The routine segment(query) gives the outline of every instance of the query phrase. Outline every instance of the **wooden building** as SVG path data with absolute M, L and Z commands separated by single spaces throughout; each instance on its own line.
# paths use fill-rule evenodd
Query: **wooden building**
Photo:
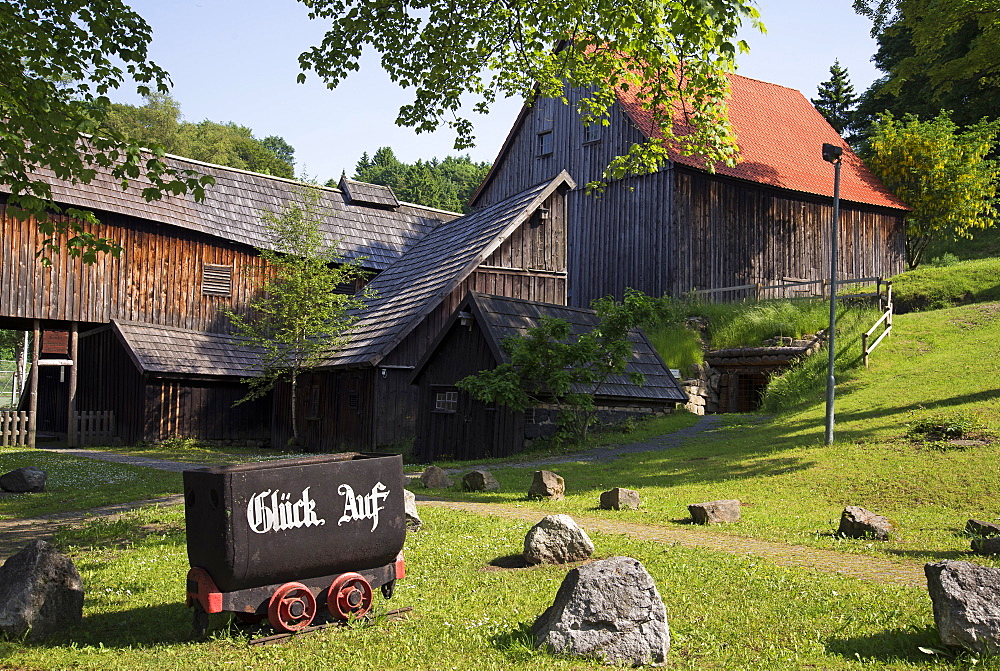
M 238 379 L 253 374 L 252 353 L 231 335 L 222 307 L 244 312 L 265 269 L 256 249 L 272 246 L 260 214 L 300 199 L 302 188 L 318 192 L 324 235 L 349 258 L 365 257 L 364 265 L 375 274 L 387 269 L 436 227 L 460 215 L 396 201 L 391 189 L 342 180 L 340 189 L 307 186 L 297 182 L 169 156 L 169 164 L 209 175 L 216 181 L 201 203 L 188 196 L 165 195 L 161 201 L 145 202 L 140 179 L 126 191 L 105 171 L 88 184 L 74 184 L 44 173 L 58 204 L 93 210 L 101 224 L 83 226 L 87 232 L 115 240 L 124 248 L 119 258 L 103 254 L 92 266 L 68 255 L 65 248 L 51 257 L 52 267 L 43 267 L 36 258 L 42 239 L 34 221 L 19 221 L 6 212 L 6 195 L 0 191 L 0 328 L 36 331 L 34 390 L 38 429 L 64 435 L 70 427 L 66 419 L 78 412 L 114 413 L 118 438 L 130 442 L 180 436 L 203 439 L 268 441 L 272 427 L 270 400 L 231 407 L 245 392 Z
M 368 284 L 378 294 L 352 330 L 349 345 L 329 358 L 322 369 L 302 379 L 298 415 L 305 418 L 300 426 L 300 441 L 310 449 L 329 450 L 344 447 L 365 448 L 396 443 L 410 438 L 415 430 L 417 389 L 409 384 L 413 369 L 469 290 L 560 304 L 566 303 L 566 265 L 565 194 L 576 185 L 565 171 L 478 211 L 437 226 Z M 292 434 L 287 413 L 276 414 L 272 443 L 281 444 Z M 287 388 L 277 389 L 276 408 L 288 404 Z
M 591 331 L 598 325 L 598 316 L 591 310 L 515 299 L 470 292 L 451 317 L 414 371 L 412 377 L 419 390 L 418 418 L 413 456 L 425 462 L 443 458 L 470 459 L 508 456 L 522 450 L 527 440 L 554 433 L 557 427 L 553 408 L 541 408 L 518 412 L 502 405 L 490 405 L 475 400 L 454 385 L 462 378 L 510 361 L 509 356 L 502 346 L 504 337 L 522 334 L 539 323 L 542 317 L 563 319 L 571 325 L 571 339 Z M 644 333 L 637 329 L 630 333 L 633 353 L 624 374 L 611 376 L 596 392 L 595 401 L 599 411 L 598 418 L 606 423 L 616 423 L 630 416 L 644 417 L 687 401 L 687 397 Z M 637 386 L 630 378 L 631 373 L 642 373 L 645 382 Z M 573 389 L 578 392 L 590 392 L 594 389 Z
M 891 276 L 904 270 L 904 204 L 887 190 L 799 91 L 732 74 L 729 110 L 740 148 L 740 161 L 734 168 L 718 164 L 713 175 L 699 158 L 672 152 L 670 164 L 657 173 L 613 181 L 599 198 L 576 189 L 568 195 L 569 304 L 587 307 L 592 299 L 611 294 L 621 299 L 627 286 L 654 296 L 679 296 L 691 290 L 760 283 L 767 285 L 786 277 L 817 280 L 828 276 L 834 169 L 820 156 L 823 142 L 843 147 L 839 252 L 841 277 Z M 614 156 L 626 153 L 631 145 L 657 135 L 648 115 L 631 94 L 620 93 L 608 116 L 609 126 L 584 127 L 575 109 L 582 92 L 570 90 L 567 104 L 551 99 L 539 99 L 522 109 L 493 167 L 472 201 L 475 207 L 486 207 L 563 168 L 582 185 L 597 179 Z

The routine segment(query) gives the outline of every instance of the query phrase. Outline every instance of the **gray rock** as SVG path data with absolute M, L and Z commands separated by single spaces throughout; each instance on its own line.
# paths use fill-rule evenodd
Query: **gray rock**
M 35 493 L 44 491 L 47 478 L 46 472 L 34 466 L 27 466 L 8 472 L 0 477 L 0 489 L 8 492 L 25 493 Z
M 404 511 L 406 527 L 408 531 L 418 531 L 422 525 L 422 521 L 418 515 L 415 496 L 410 490 L 403 489 L 404 501 Z
M 944 561 L 925 565 L 928 589 L 932 602 L 935 621 L 941 640 L 945 645 L 962 647 L 979 653 L 1000 654 L 1000 569 L 979 566 L 966 561 Z
M 447 489 L 453 487 L 453 482 L 442 468 L 432 465 L 427 467 L 420 477 L 421 481 L 427 489 Z
M 534 471 L 534 478 L 527 495 L 528 499 L 546 499 L 555 501 L 564 499 L 565 487 L 565 483 L 562 477 L 552 472 L 546 470 Z
M 474 492 L 488 492 L 500 490 L 500 485 L 493 475 L 488 470 L 475 470 L 463 476 L 462 483 L 463 490 Z
M 58 552 L 48 542 L 36 540 L 8 559 L 0 569 L 0 631 L 16 639 L 27 634 L 31 640 L 40 640 L 64 629 L 81 623 L 84 594 L 81 578 L 72 561 Z
M 972 535 L 985 538 L 990 537 L 995 537 L 1000 536 L 1000 525 L 990 522 L 973 519 L 969 519 L 965 528 L 966 532 Z
M 640 505 L 640 496 L 638 492 L 633 490 L 617 487 L 604 492 L 600 496 L 600 508 L 610 510 L 633 509 L 638 509 Z
M 695 523 L 702 524 L 733 523 L 740 520 L 741 514 L 740 500 L 717 500 L 703 503 L 689 505 L 688 509 Z
M 972 551 L 983 556 L 1000 555 L 1000 537 L 991 537 L 987 538 L 976 538 L 972 540 L 971 545 Z
M 526 562 L 530 564 L 550 563 L 557 564 L 585 560 L 594 553 L 594 545 L 584 530 L 567 514 L 548 515 L 530 529 L 525 538 L 523 555 Z
M 871 538 L 877 540 L 888 540 L 893 529 L 892 525 L 888 519 L 863 508 L 854 506 L 847 506 L 842 513 L 837 534 L 848 537 L 857 538 Z
M 669 647 L 669 631 L 665 607 L 654 582 L 640 562 L 630 557 L 614 557 L 592 562 L 569 571 L 558 591 L 553 604 L 537 619 L 532 628 L 536 646 L 558 653 L 598 659 L 608 664 L 664 665 Z

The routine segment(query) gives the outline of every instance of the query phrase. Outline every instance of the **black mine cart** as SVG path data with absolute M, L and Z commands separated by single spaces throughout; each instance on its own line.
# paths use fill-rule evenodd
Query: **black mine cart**
M 183 472 L 188 556 L 191 567 L 187 579 L 187 605 L 195 609 L 195 630 L 204 633 L 209 613 L 232 611 L 247 622 L 268 619 L 276 631 L 293 632 L 310 625 L 318 609 L 326 607 L 335 619 L 364 615 L 371 607 L 374 588 L 380 588 L 385 598 L 391 597 L 396 580 L 404 576 L 403 547 L 406 533 L 403 488 L 402 458 L 398 455 L 343 453 L 238 465 L 196 469 Z

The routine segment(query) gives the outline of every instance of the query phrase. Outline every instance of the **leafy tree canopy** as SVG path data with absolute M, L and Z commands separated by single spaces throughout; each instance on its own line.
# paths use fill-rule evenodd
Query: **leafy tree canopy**
M 854 121 L 854 109 L 858 103 L 858 98 L 851 83 L 847 69 L 839 65 L 839 60 L 835 60 L 834 64 L 830 68 L 830 79 L 821 83 L 818 87 L 818 96 L 811 101 L 817 109 L 837 132 L 842 136 L 852 128 Z
M 716 161 L 733 162 L 738 147 L 725 115 L 726 71 L 731 71 L 737 51 L 748 47 L 735 37 L 744 20 L 761 28 L 753 0 L 573 0 L 557 3 L 541 0 L 488 3 L 474 1 L 428 0 L 407 4 L 359 0 L 299 0 L 309 8 L 311 18 L 327 21 L 330 26 L 321 43 L 300 55 L 301 82 L 311 70 L 332 89 L 359 67 L 363 49 L 372 48 L 380 54 L 382 67 L 393 81 L 414 91 L 413 101 L 400 108 L 397 123 L 424 132 L 446 126 L 456 133 L 455 149 L 469 148 L 474 142 L 472 121 L 463 112 L 463 102 L 470 101 L 474 112 L 486 114 L 498 96 L 548 97 L 564 99 L 566 85 L 591 91 L 579 106 L 585 122 L 601 124 L 619 89 L 636 93 L 664 137 L 636 145 L 607 168 L 606 179 L 656 170 L 667 161 L 667 146 L 675 142 L 684 153 L 704 155 L 710 168 Z M 691 133 L 678 138 L 673 129 L 674 113 L 683 108 L 691 123 Z
M 143 146 L 150 144 L 161 147 L 167 152 L 201 161 L 287 178 L 294 178 L 294 149 L 281 137 L 271 136 L 261 140 L 254 137 L 251 129 L 234 123 L 218 123 L 207 120 L 197 123 L 183 121 L 179 104 L 167 94 L 154 93 L 147 96 L 143 106 L 113 104 L 105 126 L 113 132 Z
M 909 112 L 925 119 L 933 118 L 943 109 L 953 110 L 953 120 L 961 127 L 969 126 L 985 118 L 998 118 L 996 101 L 1000 91 L 1000 0 L 978 0 L 974 2 L 940 2 L 929 0 L 855 0 L 855 10 L 873 19 L 872 35 L 878 40 L 879 48 L 872 60 L 885 76 L 873 83 L 863 96 L 857 111 L 857 124 L 862 134 L 886 111 L 898 118 Z
M 111 105 L 107 94 L 131 77 L 139 93 L 166 92 L 169 80 L 166 72 L 149 60 L 147 49 L 152 34 L 148 25 L 121 0 L 0 0 L 0 167 L 0 185 L 10 192 L 8 212 L 20 218 L 34 217 L 51 246 L 63 232 L 70 235 L 63 243 L 71 254 L 91 260 L 100 252 L 120 252 L 116 242 L 89 234 L 81 222 L 96 221 L 92 214 L 68 207 L 65 211 L 72 219 L 50 217 L 50 213 L 62 211 L 53 201 L 49 184 L 39 174 L 48 169 L 58 178 L 87 183 L 93 179 L 98 168 L 110 168 L 123 187 L 141 177 L 149 181 L 141 193 L 149 200 L 190 191 L 199 199 L 212 178 L 168 167 L 158 157 L 163 151 L 142 154 L 139 146 L 115 132 L 101 134 Z
M 399 161 L 390 147 L 380 147 L 370 159 L 366 152 L 357 163 L 353 179 L 391 187 L 400 200 L 456 212 L 469 212 L 468 202 L 488 172 L 490 164 L 484 162 L 476 163 L 467 155 L 457 157 L 449 156 L 442 160 L 435 158 L 428 161 L 418 160 L 412 165 Z M 336 182 L 330 179 L 329 186 L 335 186 Z
M 651 320 L 653 313 L 652 301 L 640 292 L 628 288 L 622 303 L 607 296 L 592 303 L 600 321 L 593 331 L 572 337 L 566 320 L 544 317 L 521 337 L 510 336 L 501 344 L 510 356 L 510 362 L 465 378 L 457 383 L 458 387 L 480 401 L 505 405 L 519 411 L 553 402 L 559 409 L 559 423 L 577 441 L 585 440 L 595 414 L 594 398 L 611 375 L 623 373 L 632 355 L 629 331 Z M 633 384 L 643 384 L 643 375 L 637 373 L 631 375 Z
M 250 302 L 247 314 L 225 310 L 237 334 L 246 338 L 261 351 L 259 361 L 262 375 L 246 379 L 251 388 L 245 400 L 262 397 L 281 379 L 290 382 L 293 441 L 298 443 L 297 400 L 297 383 L 300 374 L 314 368 L 349 341 L 347 332 L 358 320 L 360 312 L 374 295 L 368 288 L 356 293 L 342 291 L 342 285 L 353 285 L 367 276 L 362 267 L 363 257 L 346 261 L 334 245 L 328 245 L 321 230 L 322 213 L 317 190 L 304 187 L 298 192 L 296 201 L 287 203 L 280 213 L 265 212 L 261 218 L 269 232 L 274 248 L 258 250 L 268 265 L 268 278 L 257 285 L 261 292 Z
M 912 270 L 918 266 L 929 243 L 937 239 L 960 237 L 971 238 L 975 230 L 994 226 L 997 213 L 995 204 L 1000 168 L 997 161 L 986 158 L 996 146 L 1000 127 L 1000 121 L 980 122 L 961 133 L 946 111 L 930 120 L 922 121 L 912 114 L 898 120 L 886 114 L 872 129 L 864 158 L 875 174 L 913 209 L 906 218 L 907 263 Z

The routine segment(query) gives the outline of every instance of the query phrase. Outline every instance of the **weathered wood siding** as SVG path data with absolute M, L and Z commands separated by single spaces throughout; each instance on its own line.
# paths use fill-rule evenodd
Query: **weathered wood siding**
M 0 233 L 4 242 L 0 249 L 0 318 L 15 318 L 106 323 L 113 319 L 146 322 L 188 329 L 224 332 L 229 324 L 218 310 L 227 305 L 238 311 L 244 309 L 253 292 L 253 274 L 262 272 L 263 262 L 252 248 L 218 239 L 192 231 L 107 212 L 97 212 L 101 225 L 84 225 L 87 232 L 116 240 L 124 249 L 120 258 L 102 254 L 91 266 L 68 255 L 65 249 L 51 256 L 52 266 L 44 269 L 35 256 L 43 239 L 34 221 L 19 221 L 7 214 L 5 201 L 0 195 Z M 202 273 L 204 264 L 232 266 L 232 294 L 228 297 L 202 294 Z
M 473 399 L 466 392 L 458 391 L 458 410 L 453 413 L 434 411 L 436 391 L 453 390 L 456 381 L 466 376 L 495 366 L 496 362 L 477 324 L 468 329 L 456 324 L 447 335 L 431 360 L 423 370 L 418 381 L 419 399 L 418 422 L 413 454 L 419 461 L 431 461 L 442 458 L 471 459 L 509 456 L 522 449 L 524 437 L 524 415 L 503 406 L 489 406 Z
M 77 408 L 81 411 L 114 411 L 117 436 L 126 444 L 133 444 L 145 438 L 145 397 L 144 378 L 111 328 L 105 328 L 97 332 L 80 338 L 78 352 L 79 362 Z M 57 396 L 65 406 L 65 391 Z
M 565 168 L 580 186 L 568 194 L 568 304 L 587 308 L 592 300 L 609 294 L 620 298 L 628 286 L 652 295 L 680 295 L 694 288 L 715 288 L 757 282 L 768 284 L 785 277 L 820 279 L 828 274 L 829 238 L 833 202 L 819 197 L 672 165 L 654 174 L 611 182 L 601 195 L 588 195 L 582 187 L 599 176 L 610 160 L 644 138 L 618 105 L 612 108 L 599 141 L 585 142 L 584 128 L 574 108 L 578 97 L 571 92 L 569 105 L 545 98 L 526 111 L 519 129 L 474 205 L 485 207 Z M 904 241 L 901 211 L 841 201 L 840 272 L 851 276 L 890 276 L 904 270 Z M 538 134 L 550 131 L 553 135 L 552 153 L 539 156 Z
M 203 440 L 268 442 L 270 435 L 270 415 L 271 401 L 269 397 L 247 402 L 234 407 L 235 403 L 246 395 L 247 388 L 237 380 L 199 380 L 160 378 L 148 378 L 145 382 L 145 424 L 144 439 L 152 441 L 178 437 Z
M 319 372 L 301 375 L 298 385 L 297 402 L 300 448 L 309 451 L 335 451 L 343 449 L 370 449 L 374 447 L 373 422 L 375 411 L 373 387 L 374 373 L 373 369 L 351 369 L 353 370 Z M 277 385 L 274 392 L 273 418 L 271 426 L 271 445 L 277 449 L 287 445 L 292 437 L 290 418 L 291 386 L 288 382 Z

